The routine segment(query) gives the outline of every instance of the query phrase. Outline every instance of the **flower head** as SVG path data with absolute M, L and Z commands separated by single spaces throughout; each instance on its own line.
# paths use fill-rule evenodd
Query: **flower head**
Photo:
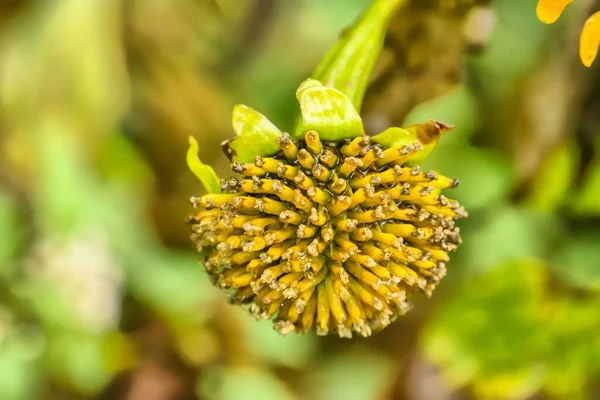
M 600 41 L 600 11 L 591 15 L 586 21 L 582 29 L 580 36 L 579 54 L 582 62 L 586 67 L 590 67 L 596 58 Z M 536 12 L 539 20 L 547 24 L 551 24 L 557 21 L 567 5 L 573 2 L 573 0 L 538 0 Z
M 418 291 L 430 295 L 446 271 L 447 256 L 462 242 L 454 220 L 467 216 L 459 203 L 442 195 L 440 190 L 457 186 L 456 180 L 408 165 L 411 160 L 421 156 L 450 126 L 434 121 L 404 129 L 391 128 L 376 136 L 365 136 L 360 118 L 349 101 L 341 92 L 309 79 L 297 91 L 303 116 L 301 133 L 294 137 L 280 132 L 265 117 L 246 107 L 234 109 L 234 129 L 239 136 L 223 145 L 232 162 L 232 170 L 240 176 L 221 180 L 221 193 L 211 193 L 191 200 L 196 213 L 191 217 L 192 239 L 203 256 L 203 262 L 214 284 L 228 292 L 233 303 L 249 304 L 250 312 L 260 318 L 273 319 L 275 328 L 282 333 L 305 332 L 315 326 L 318 334 L 336 333 L 343 337 L 351 337 L 353 332 L 366 336 L 386 326 L 409 309 L 409 297 Z M 264 142 L 259 150 L 261 154 L 252 156 L 247 149 L 259 141 L 254 135 L 259 135 Z

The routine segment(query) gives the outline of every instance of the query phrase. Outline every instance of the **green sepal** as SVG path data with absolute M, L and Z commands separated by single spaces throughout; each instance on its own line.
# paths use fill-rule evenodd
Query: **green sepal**
M 375 0 L 372 4 L 348 32 L 345 32 L 339 41 L 326 55 L 313 73 L 311 77 L 319 81 L 324 85 L 335 88 L 343 92 L 350 99 L 356 110 L 360 111 L 364 95 L 369 79 L 383 46 L 389 22 L 394 13 L 401 4 L 407 0 Z
M 443 123 L 439 121 L 430 120 L 425 123 L 412 125 L 404 129 L 395 127 L 389 128 L 381 133 L 370 138 L 372 142 L 376 143 L 389 148 L 395 147 L 399 147 L 415 143 L 421 144 L 423 149 L 411 157 L 406 164 L 416 164 L 422 162 L 431 152 L 435 147 L 440 136 L 446 132 L 454 129 L 454 126 Z
M 189 148 L 186 157 L 187 164 L 192 173 L 200 180 L 205 189 L 209 193 L 220 193 L 220 179 L 212 167 L 201 162 L 198 155 L 199 149 L 198 143 L 194 137 L 189 136 Z
M 312 79 L 308 79 L 299 86 L 296 95 L 300 105 L 302 116 L 302 123 L 298 135 L 310 130 L 316 130 L 322 140 L 331 141 L 337 141 L 350 138 L 364 136 L 364 131 L 362 121 L 359 115 L 349 99 L 339 90 L 329 87 L 324 86 L 318 81 Z
M 262 156 L 269 156 L 277 153 L 280 149 L 277 143 L 277 138 L 282 135 L 282 132 L 262 114 L 251 108 L 244 105 L 236 105 L 233 110 L 232 117 L 232 126 L 237 137 L 223 143 L 223 149 L 227 157 L 232 161 L 244 162 L 245 163 L 254 161 L 257 155 Z
M 384 146 L 388 148 L 399 147 L 417 142 L 414 132 L 410 132 L 405 129 L 397 127 L 390 127 L 379 134 L 374 136 L 370 137 L 371 142 Z

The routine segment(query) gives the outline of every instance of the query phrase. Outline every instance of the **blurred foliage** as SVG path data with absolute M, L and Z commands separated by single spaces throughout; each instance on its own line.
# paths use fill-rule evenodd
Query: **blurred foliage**
M 599 119 L 600 75 L 597 64 L 588 70 L 579 63 L 577 44 L 582 23 L 600 4 L 592 0 L 574 2 L 555 25 L 545 26 L 535 19 L 536 0 L 411 0 L 396 12 L 362 104 L 367 132 L 437 119 L 457 127 L 443 137 L 425 166 L 461 178 L 455 195 L 471 214 L 461 226 L 464 245 L 449 265 L 449 274 L 432 299 L 418 300 L 413 311 L 368 341 L 304 336 L 279 337 L 266 322 L 256 322 L 224 300 L 209 284 L 188 242 L 188 199 L 204 190 L 184 165 L 189 135 L 199 140 L 200 158 L 224 176 L 229 168 L 218 144 L 233 135 L 229 122 L 233 104 L 249 104 L 269 116 L 274 124 L 289 132 L 293 127 L 297 102 L 293 94 L 348 25 L 370 4 L 369 0 L 249 0 L 9 1 L 0 4 L 0 399 L 357 399 L 592 399 L 600 397 L 600 161 Z

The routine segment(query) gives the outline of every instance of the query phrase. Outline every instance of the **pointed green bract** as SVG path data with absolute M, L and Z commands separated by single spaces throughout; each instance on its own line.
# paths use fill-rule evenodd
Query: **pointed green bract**
M 323 140 L 335 141 L 362 136 L 364 135 L 364 131 L 361 118 L 350 101 L 343 93 L 336 89 L 324 86 L 319 82 L 312 79 L 308 79 L 300 85 L 296 94 L 300 105 L 302 116 L 302 126 L 299 132 L 302 133 L 311 130 L 317 131 Z
M 232 161 L 247 162 L 253 162 L 257 155 L 264 156 L 272 155 L 278 152 L 277 138 L 283 133 L 262 114 L 251 108 L 244 105 L 236 105 L 233 110 L 232 119 L 232 123 L 236 138 L 227 143 L 227 154 Z
M 319 81 L 324 85 L 335 88 L 343 92 L 350 99 L 356 110 L 360 111 L 369 78 L 382 49 L 389 22 L 394 13 L 406 0 L 374 0 L 373 4 L 327 54 L 311 77 Z
M 376 143 L 389 148 L 395 147 L 399 147 L 417 142 L 416 136 L 413 131 L 412 133 L 402 128 L 392 127 L 387 129 L 379 134 L 371 137 L 371 142 Z
M 189 138 L 189 148 L 187 152 L 186 159 L 188 167 L 201 182 L 205 189 L 209 193 L 220 193 L 220 181 L 215 171 L 208 165 L 202 163 L 198 156 L 199 148 L 198 142 L 191 135 Z

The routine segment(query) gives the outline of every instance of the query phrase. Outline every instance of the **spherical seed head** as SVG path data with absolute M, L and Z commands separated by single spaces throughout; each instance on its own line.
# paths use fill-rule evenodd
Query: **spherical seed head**
M 321 335 L 335 333 L 342 337 L 366 336 L 383 328 L 410 309 L 410 296 L 420 292 L 429 296 L 446 272 L 448 253 L 454 251 L 462 241 L 454 221 L 467 215 L 459 203 L 440 194 L 440 190 L 457 186 L 457 180 L 404 165 L 421 147 L 419 143 L 392 148 L 370 143 L 367 136 L 333 143 L 321 141 L 317 132 L 311 131 L 296 142 L 286 135 L 278 141 L 281 151 L 271 157 L 257 157 L 253 164 L 233 163 L 232 169 L 243 176 L 226 180 L 221 194 L 210 194 L 192 200 L 196 212 L 190 219 L 195 245 L 204 255 L 203 260 L 212 282 L 229 293 L 232 303 L 248 304 L 253 316 L 274 319 L 274 327 L 283 334 L 314 330 Z

